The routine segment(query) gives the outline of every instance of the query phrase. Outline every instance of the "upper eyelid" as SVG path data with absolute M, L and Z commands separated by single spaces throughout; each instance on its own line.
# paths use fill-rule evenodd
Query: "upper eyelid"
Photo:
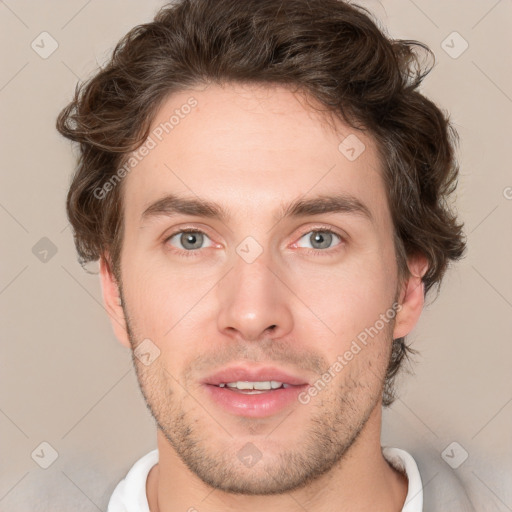
M 315 227 L 317 228 L 308 229 L 301 234 L 300 237 L 301 238 L 309 233 L 314 232 L 329 232 L 338 236 L 341 238 L 345 238 L 345 236 L 337 230 L 333 228 L 325 227 Z

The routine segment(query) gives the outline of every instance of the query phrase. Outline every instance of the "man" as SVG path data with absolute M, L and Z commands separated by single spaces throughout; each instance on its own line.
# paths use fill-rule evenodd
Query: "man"
M 56 126 L 63 135 L 81 144 L 81 158 L 69 192 L 67 207 L 81 261 L 99 260 L 103 294 L 116 336 L 130 350 L 143 396 L 157 424 L 157 449 L 140 459 L 114 490 L 108 511 L 328 511 L 416 512 L 426 510 L 472 510 L 462 488 L 446 480 L 447 492 L 428 496 L 413 456 L 398 448 L 380 447 L 382 405 L 389 406 L 394 398 L 393 380 L 409 350 L 404 340 L 419 318 L 427 291 L 440 282 L 450 261 L 459 259 L 465 250 L 462 228 L 446 202 L 455 185 L 458 171 L 453 148 L 456 134 L 440 110 L 416 90 L 425 74 L 413 49 L 429 50 L 422 44 L 387 39 L 363 9 L 335 0 L 222 0 L 181 0 L 162 9 L 151 23 L 136 27 L 119 43 L 106 67 L 77 90 L 75 99 L 60 115 Z

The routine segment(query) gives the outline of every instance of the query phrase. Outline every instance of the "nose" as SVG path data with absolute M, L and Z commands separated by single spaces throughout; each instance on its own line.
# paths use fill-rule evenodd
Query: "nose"
M 276 338 L 282 337 L 288 334 L 293 326 L 293 320 L 290 301 L 293 295 L 280 278 L 277 269 L 274 269 L 269 257 L 265 252 L 250 264 L 236 254 L 234 258 L 234 267 L 218 285 L 217 290 L 219 303 L 218 322 L 219 331 L 232 338 L 249 341 L 258 341 L 267 335 Z

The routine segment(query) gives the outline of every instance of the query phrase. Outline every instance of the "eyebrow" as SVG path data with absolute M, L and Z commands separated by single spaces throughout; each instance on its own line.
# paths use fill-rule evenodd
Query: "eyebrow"
M 338 194 L 336 195 L 322 195 L 311 198 L 300 198 L 286 205 L 281 205 L 275 217 L 276 221 L 288 218 L 319 215 L 329 213 L 341 213 L 354 215 L 365 219 L 374 224 L 375 220 L 367 205 L 354 196 L 347 194 Z M 224 223 L 228 222 L 231 216 L 221 205 L 204 199 L 196 198 L 190 198 L 169 194 L 148 206 L 141 215 L 141 222 L 160 216 L 172 217 L 178 214 L 217 219 Z

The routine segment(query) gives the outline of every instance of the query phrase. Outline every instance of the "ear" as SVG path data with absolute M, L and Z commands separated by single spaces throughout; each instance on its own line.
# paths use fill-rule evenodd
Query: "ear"
M 402 307 L 396 316 L 396 320 L 393 333 L 393 339 L 404 337 L 412 331 L 420 316 L 424 305 L 424 285 L 422 278 L 428 268 L 428 262 L 424 255 L 415 255 L 408 260 L 408 265 L 411 276 L 402 284 L 399 296 L 399 303 Z
M 124 312 L 121 303 L 119 288 L 116 280 L 112 272 L 107 256 L 100 257 L 100 275 L 102 292 L 104 303 L 112 325 L 115 334 L 120 343 L 127 348 L 131 348 L 131 346 L 128 334 Z

